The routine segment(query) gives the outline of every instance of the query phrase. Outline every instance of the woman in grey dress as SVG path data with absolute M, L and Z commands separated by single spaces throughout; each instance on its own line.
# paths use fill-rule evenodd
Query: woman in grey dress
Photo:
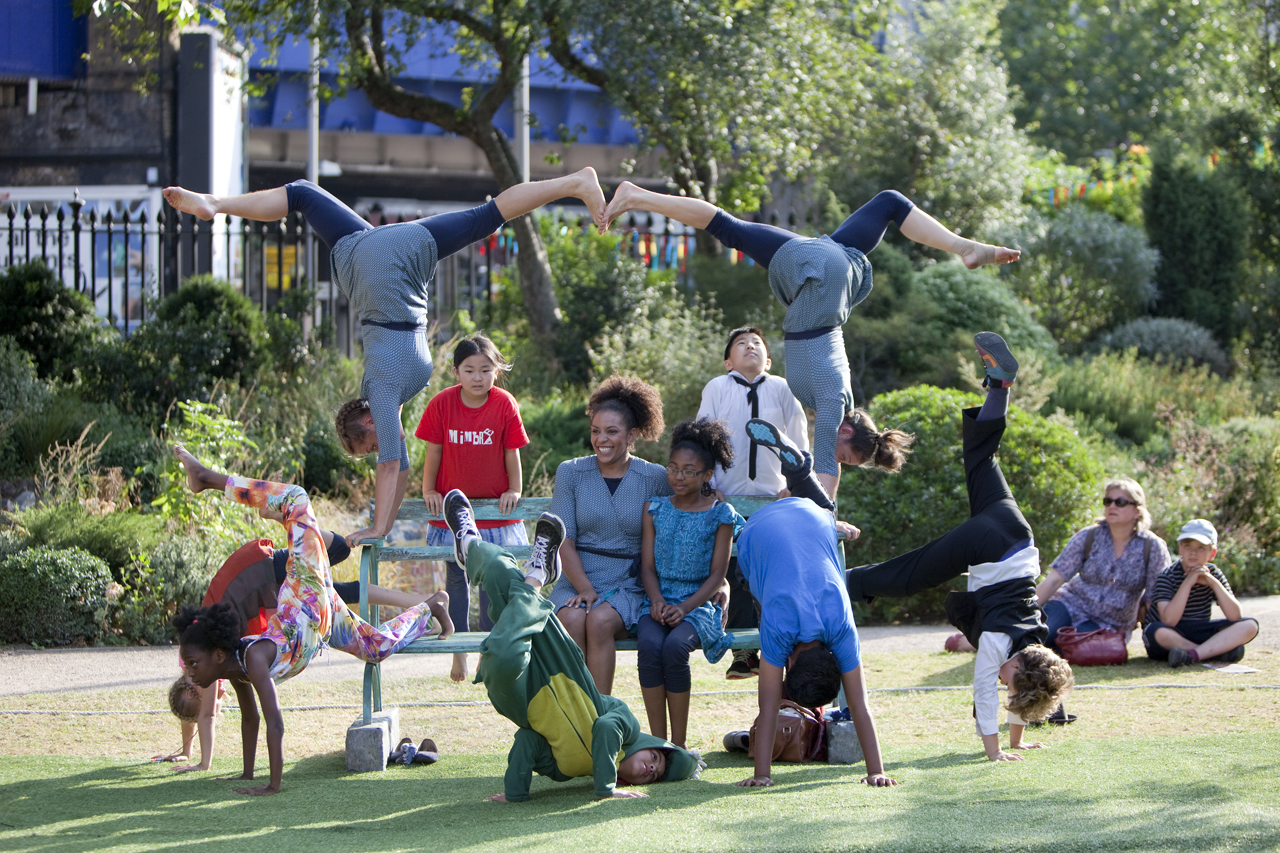
M 605 381 L 591 396 L 587 411 L 591 424 L 591 443 L 595 455 L 565 461 L 557 468 L 551 511 L 565 522 L 566 536 L 559 550 L 564 573 L 549 597 L 557 609 L 557 616 L 583 652 L 599 693 L 611 694 L 616 660 L 615 641 L 632 633 L 646 596 L 639 578 L 642 520 L 647 502 L 655 496 L 671 494 L 665 467 L 633 457 L 630 452 L 637 439 L 655 440 L 663 431 L 662 403 L 657 390 L 638 378 L 615 376 Z

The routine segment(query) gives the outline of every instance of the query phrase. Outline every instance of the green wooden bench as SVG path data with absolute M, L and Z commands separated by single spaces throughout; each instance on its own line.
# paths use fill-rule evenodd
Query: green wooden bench
M 453 560 L 452 546 L 390 547 L 381 539 L 361 541 L 359 613 L 367 621 L 379 625 L 378 608 L 370 605 L 367 598 L 369 584 L 378 584 L 379 563 L 413 560 Z M 479 653 L 482 642 L 489 636 L 486 632 L 459 632 L 444 641 L 434 637 L 419 639 L 401 650 L 398 654 L 428 654 Z M 533 521 L 550 508 L 551 498 L 522 498 L 513 514 L 504 516 L 499 513 L 496 499 L 472 501 L 474 516 L 477 520 L 514 519 Z M 366 663 L 363 690 L 363 720 L 366 725 L 371 721 L 373 712 L 382 711 L 380 668 L 378 664 Z M 440 516 L 429 513 L 422 499 L 410 499 L 402 503 L 396 520 L 419 521 L 443 520 Z M 726 499 L 743 517 L 776 500 L 770 497 L 747 496 L 730 496 Z M 732 649 L 759 649 L 758 630 L 736 630 Z M 513 556 L 521 560 L 528 559 L 532 546 L 517 546 L 508 549 Z M 617 650 L 636 650 L 636 640 L 629 638 L 616 641 Z

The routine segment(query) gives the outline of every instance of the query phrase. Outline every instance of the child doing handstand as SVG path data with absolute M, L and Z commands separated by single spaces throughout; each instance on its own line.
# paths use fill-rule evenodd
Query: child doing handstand
M 454 536 L 455 561 L 466 569 L 470 581 L 487 591 L 494 627 L 483 644 L 477 677 L 484 685 L 494 709 L 518 726 L 504 779 L 504 791 L 487 799 L 503 802 L 527 801 L 534 772 L 560 782 L 577 777 L 592 777 L 597 798 L 646 797 L 644 792 L 621 789 L 619 785 L 642 785 L 695 778 L 703 765 L 696 754 L 662 739 L 642 733 L 638 721 L 623 700 L 599 693 L 582 652 L 557 618 L 554 605 L 540 594 L 543 586 L 554 582 L 561 573 L 557 553 L 566 531 L 559 517 L 545 512 L 536 525 L 529 571 L 522 575 L 508 551 L 482 540 L 473 520 L 470 504 L 460 491 L 454 490 L 444 497 L 444 515 Z
M 266 630 L 270 617 L 276 610 L 279 591 L 286 577 L 288 549 L 273 549 L 270 539 L 258 539 L 247 543 L 230 556 L 211 580 L 201 606 L 206 607 L 224 601 L 235 607 L 241 621 L 241 636 L 258 635 Z M 197 730 L 199 735 L 200 761 L 174 767 L 175 773 L 210 769 L 215 743 L 215 727 L 221 699 L 227 694 L 224 682 L 220 679 L 216 687 L 206 689 L 196 685 L 184 671 L 171 686 L 168 695 L 170 709 L 181 722 L 183 748 L 174 754 L 152 757 L 156 761 L 189 762 Z M 421 603 L 448 605 L 448 595 L 441 591 L 426 598 L 375 585 L 368 585 L 368 599 L 371 604 L 408 608 Z M 350 549 L 344 538 L 326 530 L 321 530 L 330 566 L 339 564 L 349 556 Z M 359 602 L 360 582 L 334 583 L 334 589 L 344 601 Z M 262 516 L 280 519 L 277 513 L 260 512 Z
M 262 634 L 240 637 L 241 617 L 227 602 L 201 608 L 186 608 L 173 620 L 185 669 L 194 683 L 207 689 L 222 677 L 231 680 L 241 709 L 244 767 L 238 779 L 253 780 L 259 722 L 255 691 L 266 719 L 270 778 L 268 785 L 235 789 L 237 793 L 259 795 L 279 793 L 283 762 L 282 748 L 284 724 L 274 683 L 293 677 L 305 668 L 325 644 L 369 662 L 379 662 L 428 632 L 433 615 L 441 623 L 443 638 L 454 631 L 444 601 L 412 607 L 378 628 L 353 613 L 335 592 L 324 545 L 305 491 L 301 487 L 220 474 L 203 466 L 181 447 L 174 449 L 185 468 L 190 490 L 220 489 L 232 500 L 280 513 L 289 541 L 287 576 L 279 592 L 277 608 Z
M 853 409 L 850 371 L 842 329 L 854 306 L 866 298 L 872 287 L 871 265 L 866 257 L 880 242 L 892 221 L 909 240 L 960 256 L 967 267 L 1016 262 L 1020 252 L 960 238 L 896 191 L 883 191 L 848 217 L 829 237 L 807 238 L 774 226 L 741 221 L 703 200 L 655 193 L 623 181 L 603 214 L 607 222 L 630 210 L 652 211 L 707 232 L 727 246 L 739 250 L 769 271 L 770 288 L 787 309 L 784 325 L 787 384 L 800 402 L 816 411 L 814 453 L 817 476 L 831 498 L 835 499 L 841 465 L 879 464 L 879 457 L 860 453 L 851 444 L 854 426 L 848 422 Z
M 685 420 L 674 428 L 667 472 L 673 496 L 651 498 L 642 522 L 641 579 L 649 598 L 637 623 L 639 677 L 651 734 L 666 738 L 668 707 L 670 712 L 672 742 L 685 747 L 691 687 L 689 657 L 692 650 L 701 647 L 710 663 L 718 662 L 734 639 L 724 631 L 724 610 L 710 598 L 724 584 L 733 537 L 744 521 L 731 505 L 716 500 L 709 483 L 717 465 L 723 470 L 733 465 L 733 451 L 727 426 L 721 420 Z
M 967 592 L 950 591 L 945 602 L 948 618 L 977 649 L 973 687 L 975 722 L 989 760 L 1022 760 L 1020 755 L 1000 749 L 997 682 L 1007 685 L 1011 750 L 1038 748 L 1042 744 L 1021 742 L 1025 723 L 1042 721 L 1055 709 L 1074 682 L 1069 664 L 1044 646 L 1048 634 L 1035 594 L 1035 584 L 1041 570 L 1030 526 L 1022 514 L 994 457 L 1005 429 L 1009 389 L 1019 366 L 1000 335 L 985 331 L 974 338 L 987 373 L 988 398 L 982 407 L 962 411 L 963 458 L 971 517 L 955 529 L 920 548 L 875 565 L 850 569 L 845 577 L 851 601 L 868 601 L 875 597 L 906 597 L 939 585 L 968 572 Z

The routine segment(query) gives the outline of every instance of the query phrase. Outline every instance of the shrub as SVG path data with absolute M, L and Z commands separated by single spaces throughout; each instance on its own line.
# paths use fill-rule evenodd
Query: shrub
M 714 304 L 723 314 L 723 324 L 730 329 L 748 325 L 756 325 L 766 330 L 781 329 L 786 309 L 773 295 L 769 286 L 767 270 L 757 265 L 744 262 L 730 263 L 726 257 L 691 254 L 687 261 L 698 295 L 707 304 Z
M 309 493 L 332 493 L 343 480 L 356 474 L 355 463 L 343 450 L 335 439 L 332 426 L 317 420 L 308 428 L 303 441 L 303 471 L 302 484 Z
M 210 581 L 220 566 L 223 558 L 218 550 L 205 540 L 183 537 L 158 544 L 151 552 L 133 561 L 125 572 L 122 581 L 124 592 L 111 614 L 109 625 L 116 637 L 122 641 L 155 644 L 169 643 L 173 639 L 169 619 L 183 606 L 198 606 L 202 601 Z
M 1143 317 L 1122 325 L 1101 338 L 1100 344 L 1108 350 L 1122 351 L 1134 348 L 1140 356 L 1174 365 L 1189 363 L 1195 365 L 1207 365 L 1216 375 L 1225 376 L 1229 368 L 1228 356 L 1206 328 L 1186 320 L 1171 318 Z
M 1058 407 L 1102 434 L 1141 446 L 1153 438 L 1168 432 L 1161 418 L 1171 412 L 1189 416 L 1197 424 L 1219 423 L 1234 417 L 1254 414 L 1254 407 L 1249 390 L 1243 379 L 1226 380 L 1210 373 L 1207 365 L 1185 370 L 1143 359 L 1132 349 L 1123 353 L 1106 353 L 1074 360 L 1066 366 L 1046 407 L 1050 411 Z
M 80 548 L 63 550 L 47 547 L 35 547 L 17 553 L 0 562 L 0 595 L 6 603 L 6 617 L 0 624 L 0 638 L 7 642 L 27 642 L 38 645 L 63 645 L 79 641 L 90 642 L 98 637 L 100 622 L 107 609 L 106 588 L 112 579 L 107 564 Z
M 77 547 L 104 561 L 116 579 L 121 580 L 125 571 L 136 558 L 147 553 L 161 542 L 165 533 L 165 524 L 159 516 L 123 511 L 94 516 L 78 503 L 70 501 L 50 506 L 37 506 L 20 516 L 31 545 L 62 549 Z
M 4 438 L 14 424 L 20 420 L 25 413 L 38 412 L 44 407 L 48 394 L 46 387 L 37 377 L 34 364 L 29 354 L 20 347 L 13 337 L 0 337 L 0 439 Z
M 17 553 L 30 547 L 27 537 L 15 529 L 0 529 L 0 562 Z
M 1070 205 L 1054 217 L 1035 217 L 1022 228 L 1003 236 L 1024 252 L 1023 258 L 1003 271 L 1015 293 L 1028 302 L 1034 315 L 1058 341 L 1074 348 L 1098 330 L 1136 316 L 1156 301 L 1157 292 L 1154 281 L 1159 256 L 1140 227 L 1121 223 L 1109 214 L 1091 210 L 1079 205 Z
M 563 461 L 591 453 L 590 444 L 590 425 L 585 413 L 586 399 L 575 396 L 568 398 L 556 397 L 540 403 L 521 404 L 521 416 L 531 443 L 521 451 L 525 474 L 526 490 L 530 495 L 535 495 L 531 488 L 540 473 L 553 477 L 557 466 Z
M 855 468 L 844 475 L 839 508 L 840 517 L 858 526 L 863 534 L 847 552 L 849 565 L 879 562 L 923 545 L 957 526 L 970 516 L 961 457 L 961 409 L 981 402 L 976 395 L 920 386 L 874 398 L 869 409 L 879 428 L 899 427 L 916 435 L 916 450 L 900 474 L 890 475 Z M 1075 531 L 1089 521 L 1104 472 L 1081 439 L 1061 420 L 1049 419 L 1012 408 L 999 457 L 1001 467 L 1048 563 Z M 935 589 L 906 599 L 879 600 L 859 611 L 881 619 L 932 619 L 941 616 L 946 589 Z M 963 578 L 950 587 L 963 589 Z
M 10 336 L 33 357 L 39 378 L 73 379 L 75 369 L 85 364 L 84 353 L 96 343 L 118 337 L 98 320 L 93 304 L 86 296 L 65 286 L 42 260 L 13 265 L 0 274 L 0 304 L 5 308 L 0 314 L 0 336 Z

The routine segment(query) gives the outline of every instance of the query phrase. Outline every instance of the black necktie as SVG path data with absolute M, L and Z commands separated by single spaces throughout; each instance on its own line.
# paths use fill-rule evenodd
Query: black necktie
M 751 407 L 751 415 L 753 419 L 759 417 L 759 403 L 758 392 L 759 386 L 765 379 L 767 375 L 761 375 L 754 383 L 750 383 L 740 376 L 734 375 L 730 377 L 738 384 L 748 389 L 747 400 Z M 756 479 L 756 460 L 757 446 L 753 441 L 750 446 L 749 465 L 749 479 L 753 481 Z

